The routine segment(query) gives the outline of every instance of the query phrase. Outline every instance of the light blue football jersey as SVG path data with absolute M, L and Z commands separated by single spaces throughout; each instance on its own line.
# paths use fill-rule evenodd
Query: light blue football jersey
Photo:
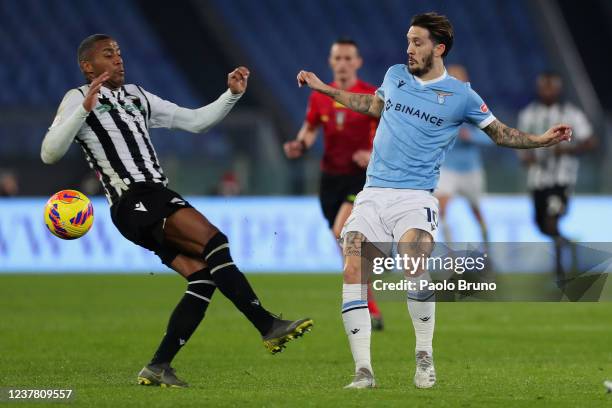
M 405 64 L 398 64 L 389 68 L 380 87 L 377 91 L 377 95 L 384 100 L 384 107 L 374 141 L 372 154 L 367 170 L 367 177 L 365 187 L 383 187 L 405 189 L 419 189 L 430 190 L 435 189 L 439 176 L 439 169 L 448 150 L 453 146 L 462 122 L 469 122 L 482 129 L 490 124 L 495 118 L 477 93 L 471 89 L 469 83 L 462 82 L 444 72 L 440 78 L 428 81 L 422 81 L 411 74 Z
M 460 127 L 460 133 L 454 145 L 445 158 L 442 168 L 451 170 L 460 173 L 470 172 L 479 170 L 483 167 L 481 155 L 481 147 L 493 144 L 492 140 L 482 131 L 473 125 L 469 124 L 465 124 Z M 461 132 L 466 132 L 469 136 L 468 140 L 461 139 Z

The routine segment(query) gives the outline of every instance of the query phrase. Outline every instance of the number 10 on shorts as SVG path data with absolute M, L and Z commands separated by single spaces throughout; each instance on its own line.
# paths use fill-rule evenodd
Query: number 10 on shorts
M 432 231 L 436 229 L 438 226 L 438 221 L 437 212 L 428 207 L 423 207 L 426 211 L 427 215 L 427 222 L 431 223 L 431 227 Z

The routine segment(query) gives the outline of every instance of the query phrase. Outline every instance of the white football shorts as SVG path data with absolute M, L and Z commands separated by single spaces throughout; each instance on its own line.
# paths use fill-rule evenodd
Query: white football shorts
M 346 233 L 355 231 L 361 233 L 371 242 L 389 243 L 398 242 L 405 232 L 411 229 L 419 229 L 429 232 L 435 240 L 438 227 L 438 200 L 428 190 L 397 189 L 389 188 L 368 187 L 361 191 L 356 197 L 352 211 L 344 225 L 341 235 L 341 240 Z

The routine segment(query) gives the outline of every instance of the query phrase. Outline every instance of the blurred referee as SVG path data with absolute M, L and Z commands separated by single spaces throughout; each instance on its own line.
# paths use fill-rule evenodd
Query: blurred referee
M 556 253 L 556 273 L 558 279 L 562 279 L 564 274 L 561 260 L 562 248 L 570 241 L 559 231 L 559 219 L 566 213 L 569 196 L 572 192 L 577 180 L 579 163 L 578 156 L 594 148 L 596 144 L 591 125 L 583 112 L 577 107 L 562 99 L 562 77 L 556 72 L 542 72 L 537 79 L 537 93 L 538 99 L 532 102 L 519 113 L 518 128 L 535 133 L 544 131 L 556 123 L 566 123 L 573 127 L 573 137 L 571 142 L 556 145 L 552 147 L 521 151 L 520 156 L 528 170 L 527 186 L 531 192 L 535 209 L 535 220 L 540 231 L 554 240 Z
M 96 172 L 109 202 L 113 223 L 127 239 L 156 253 L 163 263 L 183 276 L 188 282 L 187 289 L 171 316 L 164 336 L 150 363 L 141 370 L 138 376 L 138 384 L 168 387 L 186 387 L 187 383 L 177 377 L 170 363 L 201 322 L 216 287 L 256 326 L 269 352 L 280 352 L 287 341 L 300 336 L 312 326 L 310 318 L 294 321 L 282 320 L 264 309 L 246 278 L 238 269 L 231 258 L 227 237 L 177 193 L 167 188 L 167 181 L 149 137 L 149 128 L 169 128 L 201 133 L 209 129 L 224 118 L 246 90 L 249 71 L 241 66 L 228 75 L 228 90 L 212 103 L 195 110 L 183 108 L 149 93 L 137 85 L 124 84 L 125 72 L 119 45 L 109 35 L 95 34 L 83 40 L 78 49 L 78 62 L 87 84 L 68 91 L 61 103 L 54 121 L 43 141 L 41 155 L 43 162 L 50 164 L 60 160 L 73 141 L 80 145 L 90 165 Z

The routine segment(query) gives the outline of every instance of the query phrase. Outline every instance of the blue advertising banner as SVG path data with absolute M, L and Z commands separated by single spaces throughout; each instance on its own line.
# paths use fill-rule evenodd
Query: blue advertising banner
M 313 197 L 258 197 L 216 198 L 188 197 L 189 201 L 229 236 L 233 256 L 238 266 L 246 272 L 338 272 L 341 268 L 339 250 L 320 212 L 318 200 Z M 50 234 L 43 222 L 43 209 L 46 198 L 0 198 L 0 273 L 77 272 L 111 272 L 115 273 L 168 271 L 154 254 L 131 243 L 117 231 L 111 221 L 106 200 L 94 197 L 95 219 L 91 231 L 79 240 L 63 241 Z M 488 196 L 482 201 L 483 212 L 488 224 L 491 240 L 495 242 L 547 242 L 546 238 L 538 232 L 532 221 L 532 204 L 528 197 L 521 196 Z M 567 236 L 579 241 L 610 242 L 609 231 L 612 231 L 612 197 L 574 197 L 568 215 L 561 224 Z M 450 206 L 447 219 L 455 242 L 480 242 L 479 231 L 464 200 L 456 199 Z

